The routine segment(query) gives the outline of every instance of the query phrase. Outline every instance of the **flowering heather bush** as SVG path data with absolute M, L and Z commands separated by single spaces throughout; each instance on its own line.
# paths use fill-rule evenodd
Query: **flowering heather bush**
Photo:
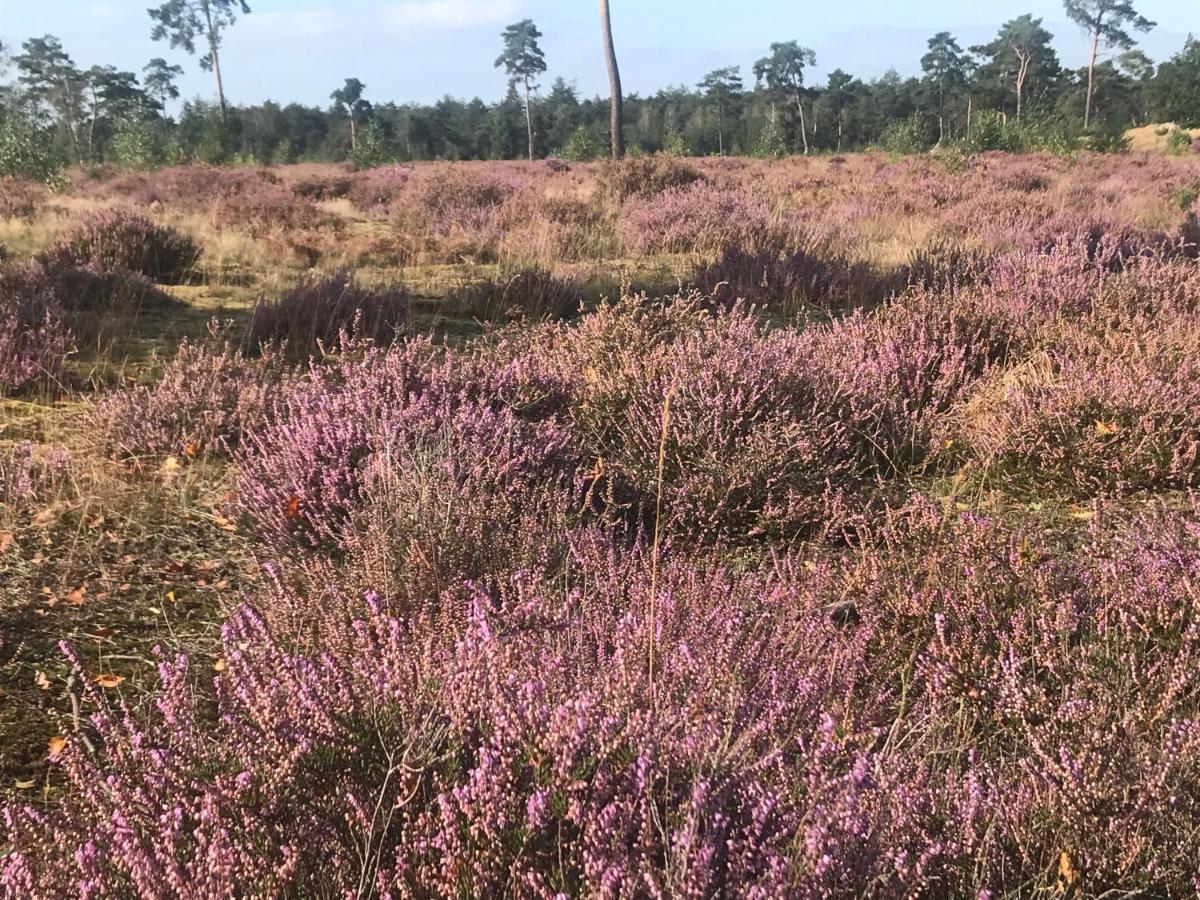
M 11 849 L 0 875 L 9 894 L 31 896 L 172 891 L 209 896 L 360 893 L 367 884 L 380 896 L 627 896 L 649 890 L 668 896 L 995 896 L 1068 887 L 1093 896 L 1120 889 L 1173 897 L 1195 890 L 1200 739 L 1193 584 L 1200 572 L 1200 534 L 1193 516 L 1160 512 L 1124 527 L 1102 515 L 1078 553 L 1057 553 L 1041 533 L 918 506 L 906 511 L 842 562 L 785 560 L 763 571 L 733 572 L 667 551 L 660 565 L 591 534 L 572 538 L 572 576 L 534 569 L 489 592 L 469 590 L 397 613 L 375 596 L 317 652 L 293 651 L 291 635 L 245 607 L 224 628 L 214 711 L 193 687 L 197 660 L 163 662 L 156 708 L 144 717 L 109 705 L 84 676 L 97 758 L 73 737 L 55 759 L 70 786 L 53 812 L 11 805 L 3 817 Z M 343 612 L 315 606 L 310 613 L 338 622 Z
M 208 453 L 228 453 L 244 440 L 245 435 L 266 423 L 275 397 L 289 386 L 292 376 L 276 357 L 249 361 L 227 344 L 214 341 L 207 344 L 183 343 L 154 384 L 129 386 L 105 394 L 98 400 L 93 417 L 99 443 L 104 452 L 119 457 L 171 454 L 189 458 Z
M 496 322 L 508 319 L 565 319 L 578 314 L 584 298 L 575 284 L 539 268 L 526 268 L 509 275 L 502 274 L 494 279 L 478 282 L 453 290 L 445 301 L 446 314 L 486 322 Z
M 224 167 L 215 167 L 202 164 L 193 164 L 185 166 L 163 168 L 148 172 L 129 172 L 112 181 L 95 182 L 84 186 L 80 192 L 86 196 L 123 197 L 140 208 L 164 206 L 186 212 L 199 212 L 207 209 L 215 197 L 258 191 L 265 185 L 279 185 L 280 179 L 269 171 Z
M 60 448 L 55 448 L 49 453 L 38 453 L 34 445 L 28 442 L 20 442 L 0 448 L 0 505 L 10 509 L 17 509 L 33 502 L 63 474 L 69 462 L 69 454 Z
M 727 246 L 716 261 L 700 270 L 696 277 L 697 283 L 705 293 L 724 306 L 743 299 L 756 306 L 790 312 L 807 305 L 824 310 L 835 310 L 876 305 L 904 285 L 903 276 L 879 274 L 865 263 L 853 260 L 824 242 L 816 242 L 802 249 L 780 249 L 776 246 L 748 249 L 738 246 Z
M 309 280 L 285 292 L 275 301 L 262 301 L 255 307 L 249 330 L 249 343 L 255 347 L 268 343 L 283 343 L 291 354 L 304 356 L 335 348 L 342 332 L 350 332 L 359 337 L 381 344 L 391 343 L 405 327 L 409 317 L 410 299 L 407 291 L 399 285 L 382 288 L 368 288 L 354 282 L 352 272 L 343 269 L 327 277 Z
M 704 180 L 705 175 L 691 165 L 673 157 L 662 155 L 631 157 L 603 163 L 599 169 L 598 176 L 601 189 L 604 194 L 620 203 L 633 196 L 649 196 L 673 189 L 683 188 L 696 182 Z
M 349 176 L 314 176 L 295 182 L 292 186 L 292 190 L 300 196 L 313 201 L 321 201 L 337 199 L 350 196 L 353 186 L 353 182 Z
M 772 234 L 772 217 L 769 205 L 740 192 L 716 187 L 704 182 L 695 182 L 685 187 L 668 189 L 652 194 L 634 194 L 621 207 L 619 229 L 623 243 L 629 252 L 640 255 L 664 253 L 702 253 L 717 252 L 729 247 L 754 249 L 764 244 Z
M 1200 332 L 1195 324 L 1154 324 L 1128 332 L 1074 333 L 1012 370 L 1000 372 L 978 390 L 962 412 L 957 433 L 994 478 L 1015 478 L 1066 494 L 1086 497 L 1109 491 L 1189 487 L 1200 484 L 1200 367 Z
M 47 194 L 45 186 L 40 183 L 3 175 L 0 179 L 0 220 L 9 219 L 33 220 L 45 202 Z
M 465 169 L 447 168 L 434 171 L 413 179 L 406 189 L 391 206 L 392 222 L 413 248 L 413 253 L 434 253 L 437 258 L 452 259 L 467 257 L 482 261 L 495 259 L 506 230 L 504 205 L 515 189 L 512 184 L 492 175 Z
M 553 342 L 546 352 L 560 367 L 562 382 L 573 385 L 569 416 L 587 451 L 602 472 L 633 488 L 632 501 L 648 516 L 661 503 L 663 528 L 724 539 L 793 535 L 833 522 L 835 510 L 846 493 L 861 486 L 865 472 L 857 465 L 854 441 L 823 402 L 820 390 L 806 376 L 802 345 L 791 334 L 767 332 L 742 310 L 712 318 L 693 301 L 681 299 L 665 307 L 642 307 L 636 298 L 604 306 Z
M 100 272 L 133 272 L 163 283 L 178 283 L 188 276 L 200 257 L 200 248 L 193 240 L 171 228 L 158 225 L 145 217 L 119 209 L 106 209 L 89 215 L 67 231 L 57 243 L 40 257 L 43 266 L 48 269 L 88 267 Z
M 355 172 L 350 177 L 350 187 L 348 196 L 352 204 L 361 211 L 371 213 L 384 211 L 403 194 L 413 174 L 412 167 L 394 165 Z
M 342 220 L 327 214 L 312 202 L 280 184 L 269 181 L 259 181 L 239 190 L 218 193 L 210 208 L 209 215 L 214 226 L 218 228 L 240 228 L 256 236 L 282 233 L 288 235 L 326 230 L 340 231 Z
M 20 273 L 0 272 L 0 396 L 39 386 L 59 384 L 66 356 L 73 345 L 73 337 L 64 312 L 56 294 L 47 285 L 24 277 Z

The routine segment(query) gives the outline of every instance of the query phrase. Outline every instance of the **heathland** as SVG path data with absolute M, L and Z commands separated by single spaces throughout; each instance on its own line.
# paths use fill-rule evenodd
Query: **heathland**
M 810 897 L 1193 896 L 1200 887 L 1200 367 L 1200 158 L 1137 154 L 852 156 L 766 160 L 648 156 L 611 163 L 421 163 L 355 171 L 334 165 L 75 172 L 60 190 L 0 179 L 0 889 L 6 897 L 513 896 Z

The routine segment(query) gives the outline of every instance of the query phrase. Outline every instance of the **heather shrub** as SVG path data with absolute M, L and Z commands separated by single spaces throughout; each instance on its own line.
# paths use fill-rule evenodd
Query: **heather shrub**
M 292 185 L 292 190 L 300 196 L 313 201 L 322 201 L 338 199 L 350 196 L 354 186 L 354 181 L 348 176 L 315 176 L 301 180 Z
M 393 165 L 356 172 L 349 176 L 350 187 L 347 195 L 354 206 L 363 212 L 376 212 L 385 211 L 405 190 L 413 174 L 412 168 L 398 165 Z
M 142 216 L 119 209 L 109 209 L 90 214 L 66 232 L 55 245 L 38 257 L 46 269 L 90 267 L 100 272 L 126 271 L 142 275 L 161 283 L 179 283 L 188 276 L 199 259 L 200 248 L 192 239 L 169 227 L 161 226 Z
M 462 586 L 398 609 L 372 594 L 350 621 L 340 606 L 307 606 L 329 629 L 319 649 L 299 649 L 285 622 L 242 607 L 223 629 L 214 701 L 196 687 L 200 659 L 162 662 L 156 703 L 139 713 L 110 703 L 71 653 L 91 716 L 91 754 L 74 735 L 52 761 L 69 784 L 55 809 L 10 804 L 3 817 L 10 850 L 0 869 L 6 891 L 29 896 L 69 893 L 79 884 L 117 894 L 162 887 L 185 893 L 334 895 L 371 885 L 382 895 L 631 895 L 646 889 L 697 896 L 996 896 L 1076 886 L 1081 893 L 1188 894 L 1194 885 L 1200 765 L 1194 582 L 1200 571 L 1197 512 L 1151 511 L 1126 525 L 1099 510 L 1080 548 L 1063 548 L 1042 530 L 917 503 L 863 534 L 861 549 L 839 558 L 784 557 L 762 568 L 725 568 L 668 545 L 660 557 L 586 531 L 569 536 L 571 568 L 528 569 L 486 590 Z M 304 607 L 277 585 L 261 597 L 269 609 Z
M 23 441 L 0 447 L 0 506 L 10 510 L 17 510 L 31 505 L 46 494 L 64 474 L 69 463 L 69 454 L 59 448 L 53 448 L 46 452 L 39 451 L 33 444 Z
M 616 480 L 633 488 L 632 503 L 645 515 L 661 510 L 660 528 L 717 538 L 739 540 L 794 536 L 816 528 L 837 526 L 840 502 L 862 484 L 864 473 L 856 463 L 853 439 L 822 401 L 819 388 L 807 378 L 800 344 L 788 332 L 769 333 L 743 309 L 711 317 L 692 300 L 680 299 L 665 308 L 644 307 L 635 299 L 601 307 L 566 333 L 549 352 L 562 368 L 565 382 L 575 384 L 569 415 L 586 449 Z
M 0 177 L 0 219 L 16 219 L 32 221 L 45 202 L 47 195 L 47 189 L 38 182 L 5 175 Z
M 214 226 L 218 228 L 240 228 L 255 236 L 301 233 L 329 230 L 339 231 L 343 221 L 321 210 L 314 203 L 275 181 L 258 180 L 240 189 L 218 193 L 210 208 L 209 215 Z
M 54 386 L 61 382 L 65 360 L 74 343 L 67 317 L 55 292 L 46 284 L 24 277 L 19 273 L 0 272 L 0 396 L 36 387 Z
M 767 204 L 742 192 L 720 188 L 699 180 L 684 187 L 665 189 L 659 192 L 634 194 L 621 206 L 619 232 L 627 252 L 642 255 L 665 253 L 716 253 L 728 247 L 755 249 L 766 242 L 772 233 L 772 214 Z
M 275 356 L 252 362 L 215 336 L 208 343 L 183 342 L 154 383 L 129 385 L 103 394 L 96 403 L 92 418 L 100 450 L 115 457 L 174 455 L 184 460 L 207 454 L 227 454 L 239 446 L 250 432 L 256 431 L 270 418 L 277 395 L 288 388 L 294 378 Z
M 369 288 L 356 283 L 351 271 L 344 269 L 326 277 L 310 279 L 288 290 L 272 301 L 260 301 L 255 307 L 249 327 L 249 342 L 254 348 L 267 343 L 283 344 L 291 355 L 305 356 L 335 348 L 342 332 L 349 332 L 361 338 L 381 344 L 391 343 L 403 330 L 408 322 L 410 307 L 409 293 L 399 284 L 384 288 Z
M 664 155 L 626 157 L 620 160 L 605 161 L 598 169 L 598 180 L 603 193 L 617 202 L 622 202 L 632 196 L 650 196 L 672 189 L 682 188 L 704 179 L 704 175 L 691 165 L 677 158 Z
M 1197 367 L 1200 333 L 1193 323 L 1159 323 L 1125 332 L 1074 331 L 1011 371 L 999 372 L 977 390 L 958 416 L 956 433 L 987 472 L 990 480 L 1010 481 L 1082 497 L 1117 491 L 1190 487 L 1200 483 L 1200 422 L 1195 415 L 1200 395 L 1200 371 Z
M 434 254 L 437 259 L 471 258 L 481 262 L 495 259 L 506 230 L 504 203 L 515 192 L 512 185 L 493 176 L 465 169 L 445 168 L 414 178 L 390 207 L 392 222 L 409 244 L 414 254 Z
M 444 304 L 447 315 L 487 322 L 499 322 L 516 319 L 565 319 L 578 314 L 584 299 L 576 284 L 540 268 L 532 267 L 518 270 L 510 274 L 502 272 L 495 278 L 470 284 L 454 289 L 447 297 Z
M 870 315 L 859 311 L 844 320 L 807 332 L 808 353 L 804 356 L 808 377 L 823 389 L 823 406 L 852 435 L 862 457 L 884 476 L 918 469 L 938 448 L 943 416 L 966 396 L 979 378 L 1024 352 L 1030 340 L 1021 322 L 980 296 L 953 296 L 916 290 L 900 296 Z
M 905 284 L 902 275 L 878 273 L 870 266 L 834 249 L 828 242 L 812 242 L 806 247 L 783 249 L 773 243 L 761 248 L 726 246 L 717 260 L 699 270 L 696 276 L 697 285 L 717 303 L 727 306 L 741 299 L 759 307 L 790 313 L 807 306 L 828 311 L 876 305 Z

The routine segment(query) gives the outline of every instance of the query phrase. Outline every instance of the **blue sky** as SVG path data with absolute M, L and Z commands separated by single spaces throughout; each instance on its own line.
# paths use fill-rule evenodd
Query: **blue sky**
M 521 18 L 532 17 L 542 30 L 549 69 L 544 84 L 559 74 L 589 96 L 607 90 L 599 42 L 597 3 L 592 0 L 251 0 L 252 10 L 227 34 L 223 58 L 227 93 L 233 102 L 256 102 L 268 98 L 326 105 L 330 91 L 349 75 L 363 79 L 369 99 L 431 101 L 444 95 L 498 97 L 504 90 L 504 75 L 493 67 L 503 25 Z M 1065 20 L 1059 0 L 924 0 L 846 0 L 809 4 L 792 0 L 611 0 L 615 35 L 627 91 L 647 93 L 670 84 L 693 84 L 713 67 L 740 64 L 748 84 L 753 78 L 749 68 L 772 41 L 795 39 L 815 49 L 818 59 L 817 80 L 838 66 L 868 79 L 894 67 L 903 74 L 916 73 L 927 37 L 939 30 L 951 30 L 964 47 L 988 39 L 1002 21 L 1027 12 L 1044 18 L 1065 64 L 1082 65 L 1087 43 L 1077 27 Z M 181 84 L 185 96 L 213 96 L 211 76 L 198 70 L 195 60 L 150 40 L 144 0 L 0 0 L 0 39 L 14 45 L 32 35 L 56 34 L 80 66 L 106 62 L 137 71 L 154 55 L 183 64 L 187 72 Z M 1188 31 L 1200 32 L 1200 4 L 1195 0 L 1138 0 L 1139 11 L 1160 24 L 1140 41 L 1143 49 L 1158 62 L 1179 50 Z

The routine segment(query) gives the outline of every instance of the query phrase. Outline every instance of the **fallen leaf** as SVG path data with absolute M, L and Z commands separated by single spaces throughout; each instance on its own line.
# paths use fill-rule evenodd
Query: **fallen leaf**
M 34 685 L 43 690 L 48 690 L 52 684 L 43 671 L 39 670 L 35 672 Z
M 100 515 L 88 522 L 87 524 L 90 529 L 98 529 L 104 525 L 106 520 L 104 516 Z
M 4 552 L 13 544 L 14 538 L 13 534 L 9 532 L 0 532 L 0 553 Z
M 57 758 L 66 747 L 66 740 L 60 736 L 53 736 L 48 743 L 48 754 L 51 759 Z
M 288 501 L 285 510 L 285 518 L 290 520 L 298 517 L 300 513 L 300 501 L 298 497 L 292 496 Z
M 20 790 L 25 790 L 32 789 L 35 784 L 35 780 L 31 779 L 29 780 L 19 780 L 15 781 L 15 787 Z
M 161 474 L 168 475 L 173 474 L 179 471 L 181 467 L 178 458 L 174 456 L 168 456 L 161 465 L 159 470 Z
M 124 676 L 120 676 L 111 674 L 103 674 L 96 677 L 96 683 L 101 687 L 107 689 L 113 689 L 117 687 L 126 680 Z
M 224 658 L 217 658 L 214 662 L 212 667 L 214 671 L 220 673 L 226 671 L 227 665 Z
M 1095 419 L 1094 423 L 1097 434 L 1103 436 L 1111 435 L 1119 433 L 1121 429 L 1119 423 L 1115 422 L 1107 423 L 1100 419 Z
M 1059 870 L 1060 883 L 1064 888 L 1072 886 L 1078 879 L 1078 873 L 1073 864 L 1071 857 L 1067 851 L 1062 851 L 1060 855 L 1058 872 Z
M 85 601 L 86 587 L 82 586 L 72 591 L 67 594 L 66 599 L 69 604 L 76 606 L 80 606 L 84 604 Z
M 176 598 L 173 590 L 167 592 L 165 599 L 170 603 L 174 604 L 176 602 Z
M 185 448 L 185 454 L 189 459 L 193 459 L 198 455 L 199 449 L 199 443 L 194 441 L 188 444 Z

